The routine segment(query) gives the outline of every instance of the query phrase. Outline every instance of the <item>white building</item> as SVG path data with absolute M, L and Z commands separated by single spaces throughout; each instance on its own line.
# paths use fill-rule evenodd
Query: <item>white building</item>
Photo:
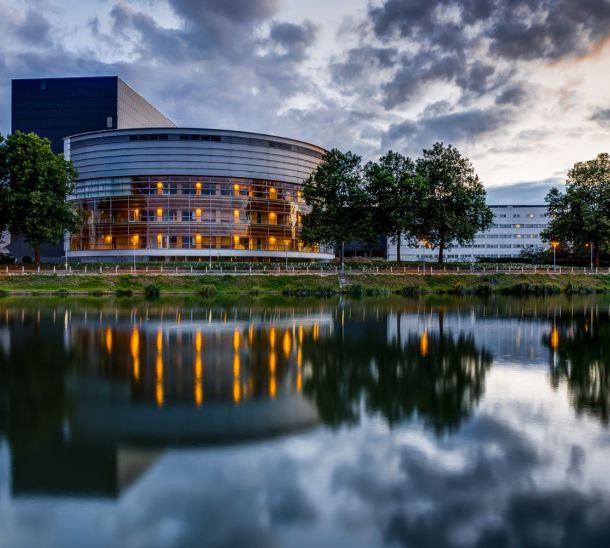
M 446 250 L 444 258 L 448 261 L 457 261 L 466 262 L 475 261 L 479 257 L 499 258 L 510 257 L 518 257 L 523 250 L 530 248 L 541 250 L 548 246 L 540 239 L 540 234 L 548 224 L 547 205 L 489 205 L 494 214 L 494 223 L 489 230 L 477 234 L 471 245 L 460 246 L 456 245 Z M 411 247 L 403 240 L 401 244 L 401 261 L 435 261 L 438 256 L 438 249 L 428 249 L 422 246 Z M 396 260 L 396 245 L 388 241 L 387 258 L 391 261 Z
M 2 255 L 8 253 L 8 245 L 9 245 L 11 241 L 9 232 L 0 232 L 0 255 Z

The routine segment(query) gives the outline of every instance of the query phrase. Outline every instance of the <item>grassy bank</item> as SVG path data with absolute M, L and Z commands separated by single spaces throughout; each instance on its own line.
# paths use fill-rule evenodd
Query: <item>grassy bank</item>
M 432 294 L 484 295 L 493 293 L 510 294 L 602 293 L 610 291 L 610 275 L 593 275 L 571 274 L 554 275 L 540 274 L 500 274 L 473 275 L 465 274 L 440 274 L 431 276 L 378 274 L 347 274 L 349 285 L 341 290 L 336 275 L 184 275 L 78 275 L 66 276 L 33 274 L 9 276 L 0 276 L 0 294 L 38 294 L 117 295 L 122 296 L 147 294 L 152 297 L 165 294 L 197 294 L 208 296 L 219 294 L 280 294 L 298 296 L 324 296 L 342 292 L 354 295 L 380 295 L 398 293 L 408 296 Z

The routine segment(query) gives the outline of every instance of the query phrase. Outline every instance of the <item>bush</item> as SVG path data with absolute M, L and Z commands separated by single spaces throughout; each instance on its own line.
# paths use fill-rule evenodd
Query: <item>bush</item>
M 286 296 L 307 297 L 330 297 L 335 295 L 336 291 L 331 288 L 284 288 L 282 291 L 282 295 Z
M 422 290 L 417 286 L 413 285 L 409 286 L 406 286 L 396 292 L 399 294 L 406 297 L 416 297 L 422 294 Z
M 31 257 L 29 256 L 23 256 L 22 259 L 22 263 L 23 265 L 27 265 L 32 264 L 33 261 Z
M 104 296 L 104 292 L 100 290 L 94 290 L 89 293 L 89 295 L 93 296 L 98 297 Z
M 256 296 L 260 295 L 262 292 L 261 288 L 258 286 L 253 286 L 250 290 L 250 294 Z
M 144 294 L 147 299 L 154 299 L 159 298 L 161 294 L 161 290 L 160 289 L 157 285 L 153 284 L 148 284 L 145 288 Z
M 117 297 L 130 297 L 134 294 L 133 293 L 131 289 L 118 288 L 120 289 L 116 289 L 116 293 L 115 291 Z
M 9 254 L 0 254 L 0 265 L 8 265 L 13 264 L 15 263 L 15 259 Z
M 561 293 L 561 288 L 558 284 L 548 283 L 533 284 L 529 283 L 517 283 L 503 290 L 503 293 L 515 295 L 552 295 Z
M 491 285 L 477 285 L 467 286 L 461 283 L 457 283 L 453 288 L 452 293 L 461 296 L 466 296 L 470 295 L 475 296 L 486 296 L 491 295 L 492 291 Z
M 57 296 L 62 297 L 67 297 L 69 294 L 68 290 L 64 289 L 60 289 L 55 292 L 56 297 Z
M 9 296 L 8 295 L 8 291 L 2 290 L 0 290 L 0 298 L 5 297 Z
M 217 293 L 216 287 L 210 284 L 205 284 L 201 287 L 200 291 L 200 295 L 203 297 L 212 297 L 216 295 Z

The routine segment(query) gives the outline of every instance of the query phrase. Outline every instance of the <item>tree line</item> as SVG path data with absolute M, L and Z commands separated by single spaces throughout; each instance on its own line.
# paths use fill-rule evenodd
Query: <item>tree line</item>
M 453 244 L 465 245 L 473 240 L 477 232 L 487 230 L 493 224 L 493 213 L 486 204 L 486 191 L 471 162 L 454 147 L 437 141 L 430 149 L 424 149 L 421 156 L 415 160 L 390 150 L 376 162 L 371 161 L 363 165 L 361 157 L 353 153 L 333 149 L 326 153 L 321 163 L 304 184 L 303 194 L 306 204 L 312 209 L 303 218 L 302 238 L 307 243 L 319 243 L 340 248 L 343 261 L 342 243 L 356 241 L 371 243 L 380 235 L 387 235 L 391 243 L 396 245 L 397 261 L 401 261 L 400 252 L 401 238 L 411 245 L 421 244 L 438 251 L 438 262 L 443 263 L 445 251 Z

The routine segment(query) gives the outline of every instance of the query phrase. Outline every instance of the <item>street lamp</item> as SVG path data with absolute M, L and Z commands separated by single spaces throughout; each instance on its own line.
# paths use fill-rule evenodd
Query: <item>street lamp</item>
M 558 247 L 559 243 L 558 241 L 551 241 L 550 244 L 553 250 L 553 267 L 555 271 L 556 269 L 556 248 Z
M 429 245 L 429 244 L 428 240 L 424 238 L 425 239 L 420 240 L 420 245 L 425 249 L 427 249 Z M 422 267 L 425 274 L 425 261 L 426 259 L 425 250 L 423 254 L 422 252 Z

